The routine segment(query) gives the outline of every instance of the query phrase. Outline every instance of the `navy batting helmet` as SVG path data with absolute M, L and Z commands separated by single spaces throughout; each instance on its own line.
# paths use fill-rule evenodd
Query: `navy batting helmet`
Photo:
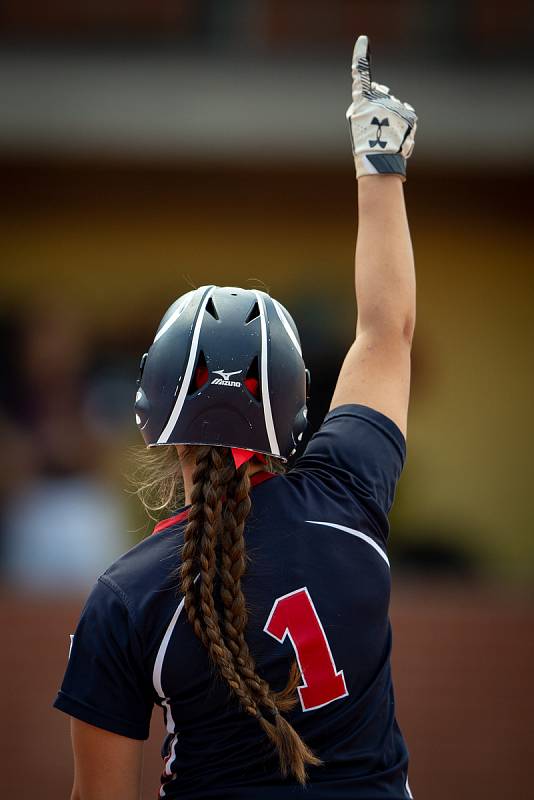
M 163 316 L 152 345 L 142 359 L 135 405 L 137 423 L 148 446 L 180 444 L 223 446 L 248 450 L 277 457 L 286 460 L 294 452 L 307 424 L 306 400 L 309 377 L 302 357 L 300 341 L 295 323 L 285 308 L 265 292 L 231 287 L 203 286 L 177 299 Z

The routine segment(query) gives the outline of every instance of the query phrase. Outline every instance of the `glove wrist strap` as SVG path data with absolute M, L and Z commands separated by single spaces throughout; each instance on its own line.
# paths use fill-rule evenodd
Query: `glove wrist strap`
M 381 175 L 394 174 L 401 176 L 404 181 L 406 177 L 406 159 L 400 154 L 367 153 L 355 155 L 355 162 L 357 178 L 367 175 L 373 175 L 377 174 Z

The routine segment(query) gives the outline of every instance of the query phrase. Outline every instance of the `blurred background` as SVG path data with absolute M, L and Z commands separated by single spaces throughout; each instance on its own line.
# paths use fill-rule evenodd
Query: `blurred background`
M 534 61 L 534 5 L 524 0 L 500 4 L 479 0 L 291 0 L 95 0 L 90 4 L 4 0 L 0 13 L 0 206 L 0 431 L 2 435 L 0 491 L 0 608 L 4 645 L 0 653 L 1 796 L 68 798 L 72 777 L 67 718 L 50 708 L 65 667 L 69 641 L 89 586 L 110 561 L 152 530 L 125 478 L 133 464 L 128 449 L 139 442 L 132 409 L 139 358 L 152 340 L 160 316 L 176 296 L 203 283 L 265 287 L 289 307 L 300 326 L 305 356 L 312 373 L 311 422 L 320 425 L 356 322 L 351 277 L 356 230 L 355 184 L 345 112 L 350 99 L 350 62 L 354 37 L 366 31 L 372 42 L 376 77 L 416 107 L 421 122 L 406 191 L 418 271 L 418 311 L 408 458 L 392 518 L 393 616 L 398 716 L 413 755 L 410 780 L 415 797 L 430 800 L 531 797 L 530 765 L 534 756 L 534 704 L 531 681 L 534 646 L 534 532 L 532 502 L 533 293 Z M 161 722 L 154 718 L 146 760 L 144 797 L 153 796 L 158 786 Z

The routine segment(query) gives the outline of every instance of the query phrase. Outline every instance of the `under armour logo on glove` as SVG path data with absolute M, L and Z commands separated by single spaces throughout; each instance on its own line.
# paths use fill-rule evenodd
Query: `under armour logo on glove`
M 390 91 L 388 87 L 372 80 L 368 37 L 363 35 L 356 40 L 352 62 L 352 102 L 346 114 L 350 127 L 351 140 L 355 161 L 357 177 L 380 174 L 394 174 L 404 178 L 406 173 L 406 160 L 412 152 L 417 124 L 417 117 L 412 106 L 397 99 Z
M 371 125 L 377 125 L 376 138 L 373 140 L 369 139 L 369 146 L 372 148 L 378 144 L 381 148 L 385 148 L 387 144 L 387 141 L 381 139 L 383 127 L 389 127 L 389 119 L 387 118 L 380 120 L 375 116 L 371 121 Z

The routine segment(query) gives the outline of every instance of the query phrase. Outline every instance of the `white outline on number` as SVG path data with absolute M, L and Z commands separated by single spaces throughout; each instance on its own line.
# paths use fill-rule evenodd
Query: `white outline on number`
M 337 670 L 331 650 L 330 645 L 322 624 L 307 587 L 302 587 L 275 599 L 271 611 L 263 629 L 265 633 L 280 643 L 284 643 L 286 636 L 289 637 L 296 656 L 303 682 L 303 684 L 297 687 L 302 708 L 304 712 L 315 710 L 323 707 L 337 700 L 347 696 L 349 693 L 347 688 L 343 670 Z M 313 706 L 306 707 L 302 697 L 302 690 L 309 687 L 300 661 L 299 652 L 294 640 L 288 627 L 286 627 L 281 639 L 269 631 L 268 627 L 277 608 L 279 602 L 291 596 L 302 593 L 300 592 L 305 592 L 313 612 L 315 616 L 323 636 L 330 659 L 331 665 L 335 676 L 342 678 L 345 690 L 344 694 L 336 696 L 324 703 Z

